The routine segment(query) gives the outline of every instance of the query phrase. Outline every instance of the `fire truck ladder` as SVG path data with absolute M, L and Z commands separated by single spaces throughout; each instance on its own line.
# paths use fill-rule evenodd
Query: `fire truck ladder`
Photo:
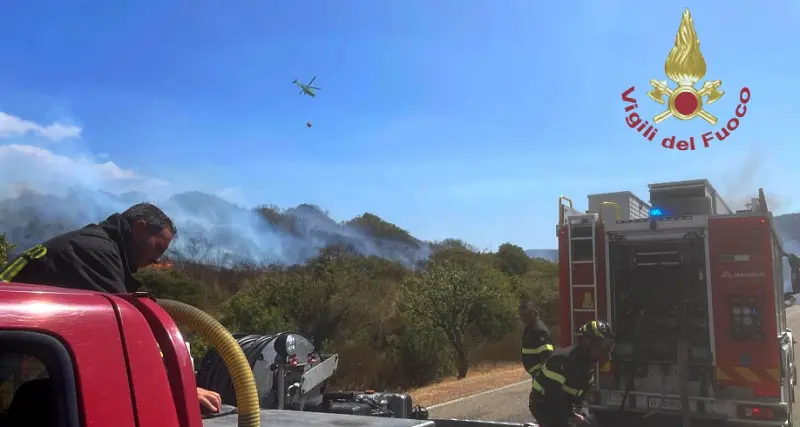
M 586 312 L 591 313 L 591 319 L 598 319 L 597 298 L 597 276 L 598 272 L 597 255 L 597 221 L 603 222 L 602 208 L 606 206 L 615 207 L 616 219 L 620 220 L 621 208 L 614 202 L 601 202 L 599 214 L 592 213 L 582 214 L 572 208 L 572 201 L 565 198 L 569 203 L 569 207 L 565 209 L 567 211 L 566 220 L 568 228 L 570 274 L 570 302 L 572 309 L 570 313 L 571 332 L 573 346 L 576 342 L 576 330 L 579 325 L 575 325 L 575 312 Z M 588 264 L 592 270 L 591 283 L 576 282 L 575 271 L 579 264 Z M 574 248 L 583 241 L 587 241 L 591 246 L 591 259 L 585 259 L 576 256 Z M 575 295 L 582 295 L 581 308 L 576 308 L 575 301 Z M 586 280 L 585 277 L 579 280 Z
M 595 246 L 596 238 L 596 224 L 598 217 L 595 213 L 567 216 L 569 251 L 570 273 L 570 297 L 573 310 L 571 311 L 572 339 L 573 346 L 576 342 L 576 331 L 579 325 L 575 324 L 575 312 L 592 312 L 591 318 L 596 320 L 597 314 L 596 299 L 597 279 L 596 250 Z M 592 278 L 590 283 L 580 281 L 576 283 L 575 270 L 581 268 L 580 264 L 590 264 L 592 272 Z M 591 258 L 587 259 L 577 256 L 575 248 L 586 240 L 592 245 Z M 575 296 L 582 296 L 579 308 L 576 308 Z

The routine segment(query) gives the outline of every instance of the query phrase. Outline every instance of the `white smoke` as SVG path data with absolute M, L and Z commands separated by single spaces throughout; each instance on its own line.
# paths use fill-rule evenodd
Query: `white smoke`
M 290 212 L 299 220 L 294 233 L 274 227 L 259 214 L 230 202 L 243 199 L 240 189 L 231 188 L 215 192 L 186 192 L 177 194 L 172 183 L 122 168 L 110 160 L 99 161 L 90 155 L 66 156 L 33 144 L 28 133 L 51 140 L 80 137 L 81 128 L 57 124 L 44 126 L 0 112 L 0 139 L 12 139 L 15 143 L 0 146 L 0 232 L 7 232 L 23 247 L 54 236 L 69 229 L 105 219 L 109 215 L 143 201 L 154 202 L 173 218 L 179 230 L 179 238 L 173 246 L 182 251 L 199 240 L 213 243 L 215 252 L 228 258 L 293 264 L 305 261 L 327 245 L 337 243 L 353 246 L 361 253 L 395 260 L 411 265 L 427 257 L 429 250 L 426 244 L 416 246 L 379 240 L 306 209 L 295 209 Z M 25 143 L 18 143 L 21 136 Z

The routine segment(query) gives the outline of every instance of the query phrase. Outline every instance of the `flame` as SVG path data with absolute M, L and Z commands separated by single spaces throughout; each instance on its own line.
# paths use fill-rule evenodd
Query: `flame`
M 700 49 L 700 43 L 693 25 L 693 21 L 690 14 L 689 10 L 685 9 L 676 37 L 674 46 L 670 52 L 665 63 L 665 72 L 668 77 L 680 86 L 692 86 L 698 81 L 704 77 L 706 73 L 706 63 Z
M 170 261 L 166 260 L 162 260 L 164 261 L 160 261 L 157 263 L 152 264 L 151 267 L 157 269 L 173 269 L 173 265 Z

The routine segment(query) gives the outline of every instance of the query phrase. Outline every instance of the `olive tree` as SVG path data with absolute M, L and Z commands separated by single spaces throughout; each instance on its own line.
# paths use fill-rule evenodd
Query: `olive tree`
M 407 314 L 409 318 L 414 318 L 442 331 L 454 353 L 458 379 L 462 379 L 466 376 L 469 365 L 469 352 L 485 340 L 499 339 L 513 328 L 515 320 L 514 316 L 515 298 L 509 288 L 508 278 L 485 262 L 478 259 L 476 253 L 476 258 L 471 262 L 460 262 L 446 259 L 430 261 L 424 270 L 409 276 L 404 280 L 399 305 Z

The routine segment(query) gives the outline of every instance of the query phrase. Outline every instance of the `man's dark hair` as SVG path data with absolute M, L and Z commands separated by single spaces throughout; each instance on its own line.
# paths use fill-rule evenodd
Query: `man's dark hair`
M 177 230 L 173 222 L 161 209 L 154 205 L 149 203 L 139 203 L 129 208 L 121 214 L 125 219 L 132 223 L 139 221 L 143 221 L 147 224 L 149 229 L 155 234 L 161 232 L 164 228 L 168 228 L 175 238 L 177 235 Z
M 520 308 L 529 308 L 535 311 L 538 311 L 539 309 L 538 305 L 534 300 L 530 299 L 521 299 L 519 305 Z

